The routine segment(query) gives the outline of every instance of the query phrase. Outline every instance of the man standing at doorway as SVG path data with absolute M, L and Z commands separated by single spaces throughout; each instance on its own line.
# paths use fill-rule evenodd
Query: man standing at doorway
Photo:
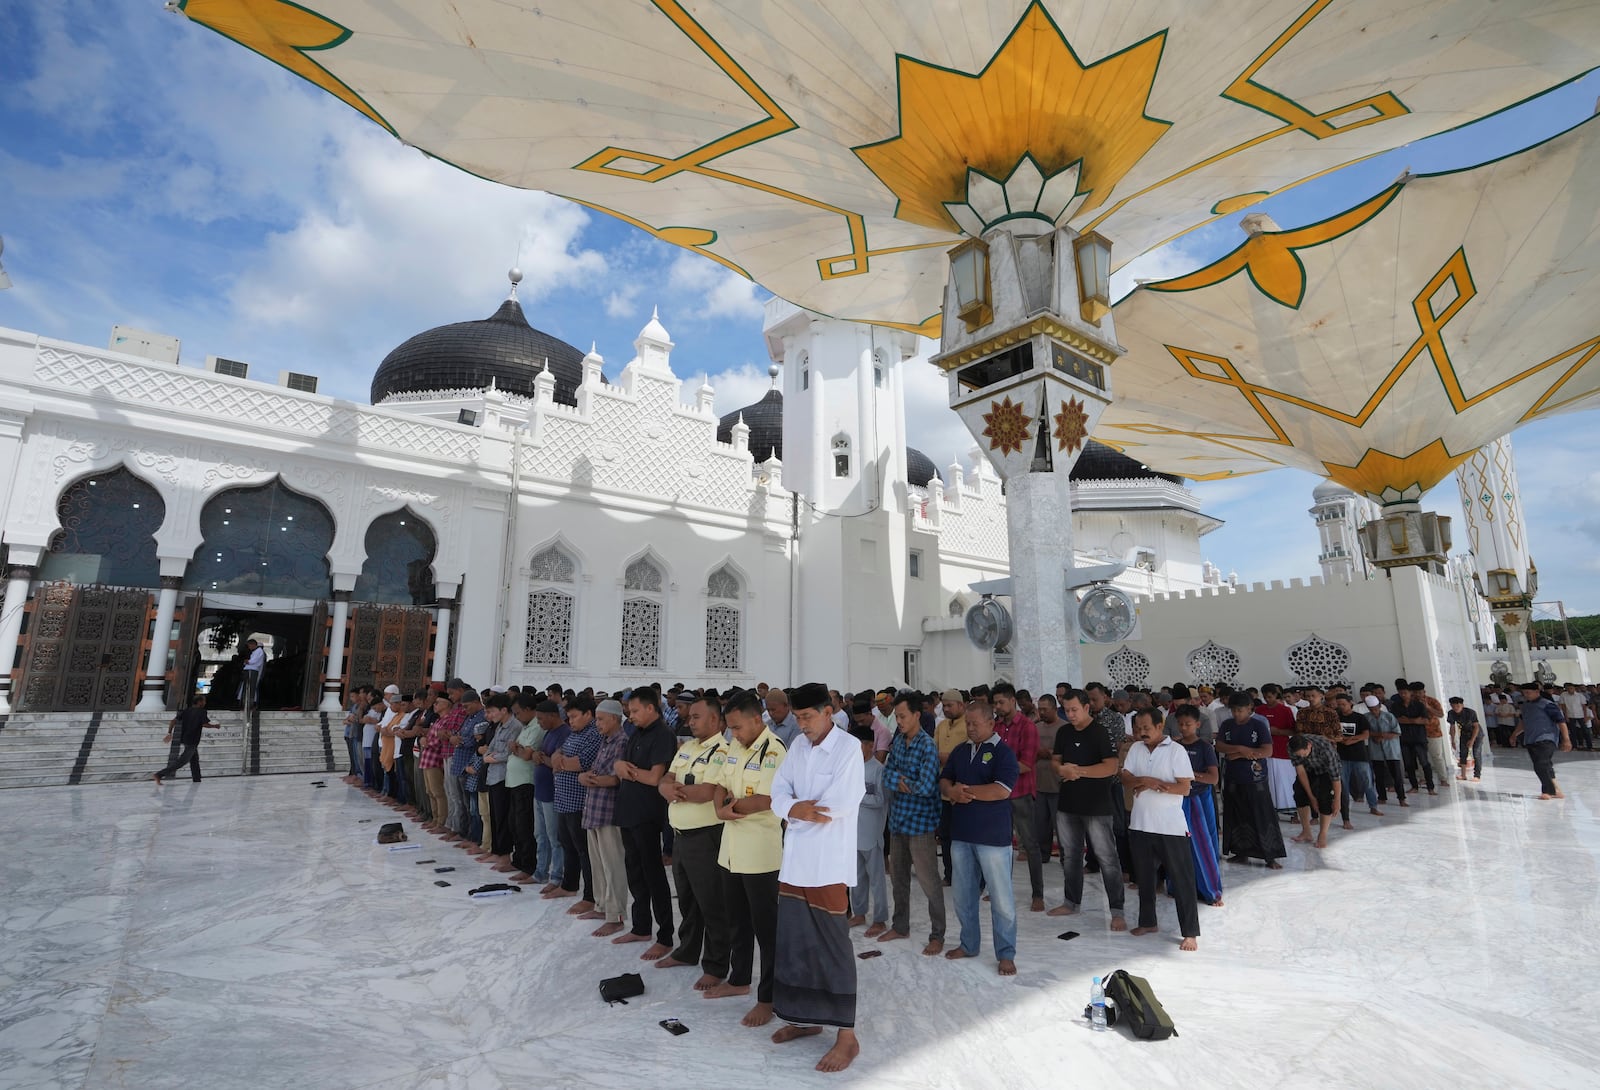
M 205 707 L 206 699 L 204 695 L 198 695 L 193 698 L 191 705 L 178 713 L 171 722 L 162 742 L 170 743 L 176 729 L 180 745 L 178 754 L 167 767 L 153 774 L 154 782 L 160 787 L 164 778 L 171 776 L 185 764 L 189 766 L 192 781 L 198 783 L 202 779 L 198 757 L 198 748 L 204 729 L 216 729 L 218 725 L 209 721 Z
M 243 710 L 246 716 L 257 709 L 260 682 L 265 663 L 265 651 L 255 639 L 248 639 L 245 646 L 246 655 L 240 692 Z

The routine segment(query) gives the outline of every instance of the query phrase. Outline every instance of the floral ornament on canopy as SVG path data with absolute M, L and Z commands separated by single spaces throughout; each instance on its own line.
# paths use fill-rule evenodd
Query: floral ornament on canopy
M 1013 402 L 1008 395 L 1001 401 L 991 402 L 991 411 L 982 415 L 986 425 L 983 436 L 989 440 L 990 449 L 998 452 L 1002 457 L 1014 451 L 1021 452 L 1025 443 L 1030 439 L 1029 420 L 1023 405 Z

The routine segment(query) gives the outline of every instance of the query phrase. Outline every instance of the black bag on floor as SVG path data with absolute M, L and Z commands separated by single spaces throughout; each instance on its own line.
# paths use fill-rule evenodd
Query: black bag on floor
M 389 844 L 408 841 L 401 822 L 385 823 L 380 828 L 377 839 L 379 844 Z
M 626 999 L 644 994 L 645 989 L 641 975 L 636 973 L 629 973 L 600 981 L 599 989 L 601 998 L 609 1004 L 620 1002 L 626 1004 Z
M 1123 970 L 1115 970 L 1105 982 L 1106 999 L 1115 1004 L 1117 1012 L 1116 1024 L 1129 1026 L 1135 1037 L 1147 1040 L 1162 1040 L 1178 1035 L 1174 1025 L 1146 979 L 1131 975 Z

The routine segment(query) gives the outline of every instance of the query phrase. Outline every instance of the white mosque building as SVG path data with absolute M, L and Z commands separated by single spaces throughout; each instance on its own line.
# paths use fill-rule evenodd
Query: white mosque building
M 773 299 L 765 323 L 775 386 L 756 403 L 718 418 L 710 385 L 687 389 L 674 370 L 671 337 L 656 317 L 637 334 L 634 358 L 620 368 L 531 327 L 518 301 L 513 291 L 487 319 L 449 324 L 406 339 L 376 367 L 368 406 L 317 394 L 315 377 L 288 373 L 262 382 L 252 364 L 210 357 L 203 368 L 179 363 L 177 340 L 118 327 L 107 350 L 0 328 L 0 534 L 7 576 L 0 625 L 0 712 L 162 711 L 202 687 L 223 707 L 237 690 L 238 648 L 251 635 L 271 645 L 262 708 L 334 708 L 345 685 L 370 681 L 415 687 L 459 673 L 476 684 L 549 683 L 614 688 L 644 680 L 716 686 L 822 678 L 842 687 L 966 684 L 1006 675 L 1006 656 L 975 649 L 961 627 L 973 583 L 1007 573 L 1005 499 L 1000 481 L 982 456 L 941 469 L 907 444 L 902 378 L 933 346 L 908 334 L 824 318 Z M 1202 554 L 1201 537 L 1218 526 L 1179 478 L 1157 474 L 1110 448 L 1093 443 L 1074 471 L 1076 538 L 1083 562 L 1131 558 L 1119 585 L 1145 597 L 1216 591 L 1221 581 Z

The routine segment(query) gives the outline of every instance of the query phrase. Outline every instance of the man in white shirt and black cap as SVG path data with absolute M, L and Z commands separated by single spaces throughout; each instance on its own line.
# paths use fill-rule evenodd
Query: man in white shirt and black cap
M 824 685 L 810 682 L 792 693 L 792 706 L 801 731 L 773 780 L 770 809 L 788 823 L 780 869 L 774 997 L 774 1013 L 789 1024 L 773 1033 L 776 1044 L 822 1033 L 822 1026 L 838 1027 L 836 1042 L 815 1066 L 822 1072 L 845 1070 L 861 1051 L 854 1029 L 856 1010 L 856 967 L 848 926 L 849 891 L 856 878 L 857 815 L 865 784 L 860 745 L 830 719 L 830 695 Z

